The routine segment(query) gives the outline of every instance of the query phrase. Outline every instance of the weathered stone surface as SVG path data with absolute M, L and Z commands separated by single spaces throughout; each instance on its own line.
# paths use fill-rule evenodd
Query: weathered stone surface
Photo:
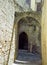
M 17 53 L 17 49 L 18 47 L 17 47 L 17 43 L 18 41 L 17 41 L 17 26 L 18 26 L 18 20 L 20 20 L 20 18 L 25 17 L 26 13 L 24 13 L 24 15 L 21 13 L 21 14 L 19 13 L 16 14 L 16 16 L 18 16 L 18 17 L 16 17 L 16 19 L 15 20 L 16 23 L 15 23 L 15 30 L 13 26 L 14 26 L 14 14 L 15 14 L 15 11 L 19 12 L 20 11 L 20 12 L 25 10 L 22 10 L 22 8 L 19 5 L 17 6 L 16 2 L 14 6 L 14 1 L 13 0 L 0 0 L 0 59 L 1 61 L 0 61 L 0 65 L 11 65 L 13 62 L 14 61 L 14 54 Z M 32 14 L 30 14 L 30 12 L 27 15 L 29 15 L 29 16 L 34 17 L 39 21 L 40 21 L 40 17 L 38 13 L 37 14 L 36 13 L 33 15 L 34 12 L 32 12 Z M 32 34 L 30 32 L 31 29 L 29 31 L 29 34 Z M 37 29 L 35 33 L 39 31 Z M 34 36 L 35 34 L 33 34 Z M 28 29 L 27 29 L 28 32 Z M 38 40 L 37 43 L 38 43 Z M 26 29 L 25 30 L 26 31 Z M 20 14 L 20 15 L 19 14 Z M 19 19 L 18 18 L 19 18 Z M 39 22 L 40 23 L 40 22 Z M 38 33 L 37 33 L 38 34 Z
M 0 0 L 0 65 L 6 65 L 8 59 L 7 59 L 9 54 L 10 44 L 11 39 L 12 35 L 12 32 L 14 20 L 14 12 L 15 14 L 14 4 L 13 0 L 8 1 L 10 0 Z

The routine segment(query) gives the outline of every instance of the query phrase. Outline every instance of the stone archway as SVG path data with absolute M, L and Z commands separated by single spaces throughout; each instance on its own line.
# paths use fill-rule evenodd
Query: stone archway
M 40 29 L 41 29 L 40 24 L 36 19 L 29 16 L 24 17 L 19 20 L 19 22 L 18 22 L 18 37 L 20 33 L 24 31 L 25 33 L 27 33 L 28 36 L 28 48 L 30 52 L 32 52 L 32 45 L 37 45 L 38 44 L 38 45 L 41 45 L 41 41 L 38 38 L 40 38 L 41 36 L 40 35 L 42 35 L 40 34 L 41 30 Z M 39 34 L 40 34 L 40 35 Z M 19 45 L 19 44 L 18 44 Z
M 17 54 L 18 53 L 18 38 L 20 33 L 24 31 L 25 33 L 27 33 L 28 36 L 28 43 L 29 43 L 29 47 L 30 47 L 30 49 L 33 49 L 31 48 L 32 46 L 31 44 L 32 44 L 31 42 L 31 34 L 30 31 L 31 31 L 31 29 L 32 29 L 32 31 L 35 31 L 33 32 L 33 35 L 36 35 L 36 33 L 38 31 L 38 28 L 39 28 L 39 32 L 40 32 L 40 29 L 41 27 L 40 27 L 40 15 L 39 14 L 38 15 L 33 13 L 26 13 L 26 14 L 25 13 L 23 15 L 19 13 L 19 16 L 16 15 L 17 17 L 15 18 L 15 31 L 16 31 L 16 35 L 15 36 L 16 36 L 16 42 L 15 42 L 15 46 L 16 46 L 15 52 L 16 51 L 15 55 L 19 55 Z M 33 39 L 32 39 L 33 43 L 34 43 L 34 42 L 37 43 L 39 41 L 35 42 L 35 40 L 33 41 Z M 21 28 L 23 28 L 23 25 L 25 28 L 23 30 Z M 34 36 L 36 40 L 36 37 Z M 34 20 L 32 21 L 32 20 Z M 20 26 L 22 26 L 20 27 Z M 33 27 L 31 28 L 31 27 Z M 19 31 L 20 30 L 20 32 Z M 35 32 L 35 34 L 34 33 Z M 37 51 L 38 51 L 39 49 Z M 15 59 L 16 60 L 16 58 Z M 19 24 L 20 24 L 20 25 Z M 26 27 L 27 26 L 27 27 Z M 33 29 L 32 29 L 33 28 Z M 37 30 L 36 29 L 37 29 Z M 38 33 L 37 33 L 38 34 Z M 30 38 L 30 39 L 29 38 Z M 33 44 L 34 45 L 34 44 Z M 29 48 L 28 49 L 29 49 Z

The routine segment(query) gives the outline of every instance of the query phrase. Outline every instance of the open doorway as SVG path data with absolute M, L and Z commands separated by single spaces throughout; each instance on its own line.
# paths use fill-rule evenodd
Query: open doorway
M 19 49 L 24 50 L 28 50 L 28 37 L 26 33 L 25 32 L 21 32 L 23 33 L 20 33 L 19 38 Z

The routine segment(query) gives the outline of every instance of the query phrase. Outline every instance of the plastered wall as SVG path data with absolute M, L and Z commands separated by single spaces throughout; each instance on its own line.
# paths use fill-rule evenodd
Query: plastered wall
M 15 12 L 13 0 L 0 0 L 0 65 L 6 65 L 8 60 L 8 57 L 10 46 L 12 34 L 13 25 L 14 21 L 14 12 Z
M 42 28 L 42 32 L 41 36 L 42 34 L 42 40 L 41 38 L 42 42 L 42 46 L 41 44 L 42 52 L 42 65 L 47 65 L 47 0 L 44 0 L 44 2 L 42 8 L 42 23 L 41 24 Z

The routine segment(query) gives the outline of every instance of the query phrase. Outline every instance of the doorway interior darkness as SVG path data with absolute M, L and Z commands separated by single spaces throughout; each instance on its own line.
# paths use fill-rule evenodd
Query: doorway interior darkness
M 20 33 L 19 38 L 19 49 L 24 50 L 28 50 L 28 37 L 26 33 L 25 32 L 21 32 L 23 33 Z

